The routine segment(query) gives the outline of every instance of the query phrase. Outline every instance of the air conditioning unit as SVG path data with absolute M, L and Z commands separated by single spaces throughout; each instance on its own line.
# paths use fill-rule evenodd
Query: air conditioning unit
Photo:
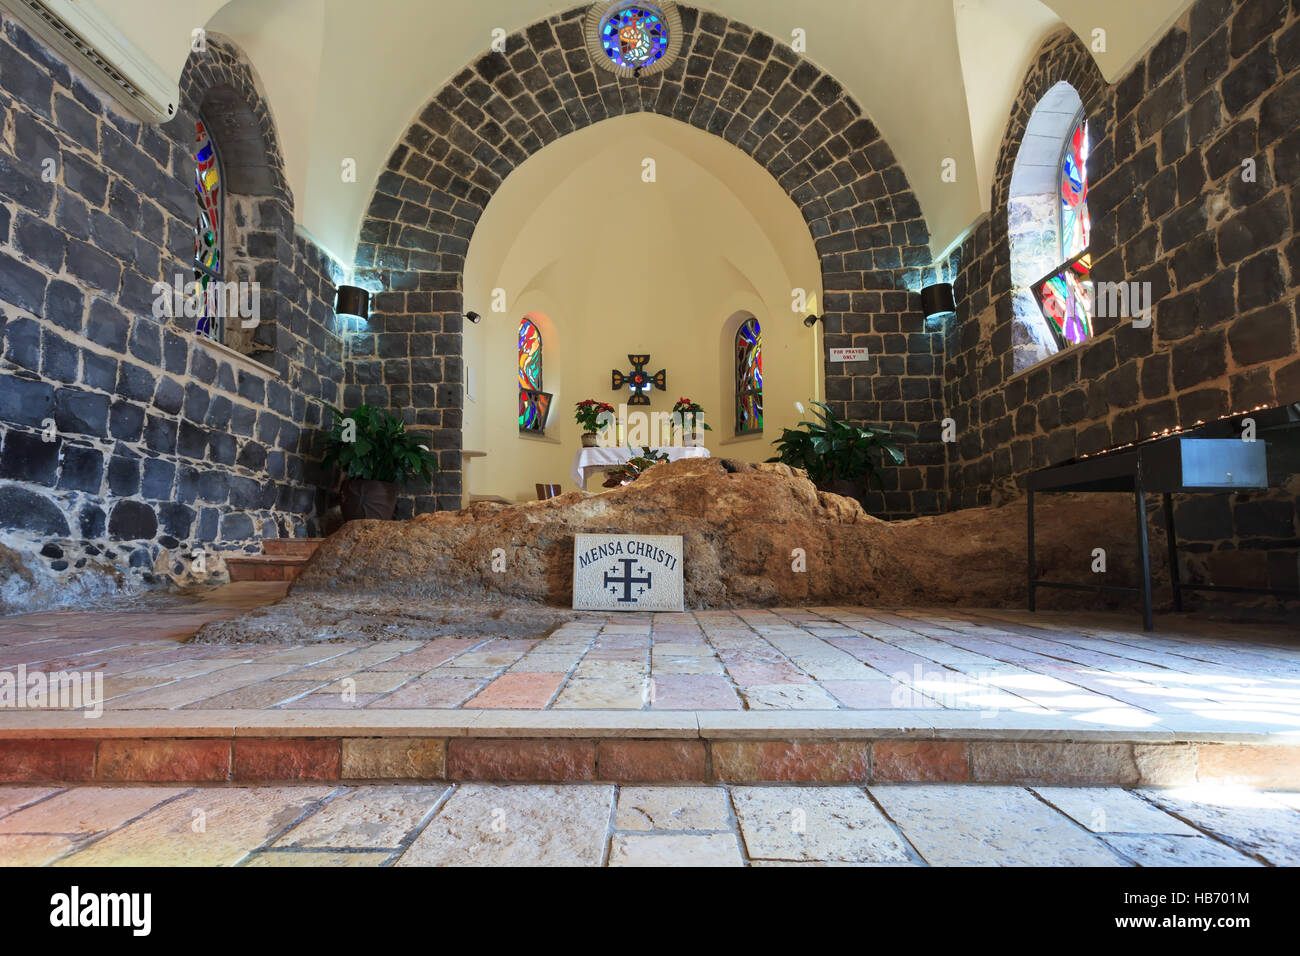
M 45 42 L 63 55 L 65 59 L 136 117 L 147 122 L 165 122 L 175 115 L 179 98 L 179 89 L 153 61 L 122 35 L 107 16 L 87 0 L 0 0 L 0 5 Z

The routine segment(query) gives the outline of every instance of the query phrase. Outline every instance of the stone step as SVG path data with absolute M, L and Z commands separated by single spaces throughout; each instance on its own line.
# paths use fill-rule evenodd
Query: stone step
M 309 558 L 317 549 L 324 538 L 265 538 L 261 541 L 263 554 L 269 556 L 288 556 Z
M 738 729 L 730 711 L 713 720 L 706 712 L 661 713 L 454 711 L 432 715 L 427 711 L 170 711 L 158 716 L 109 710 L 92 722 L 76 711 L 0 714 L 0 783 L 145 782 L 474 781 L 738 784 L 742 785 L 909 783 L 1153 787 L 1222 784 L 1289 790 L 1300 789 L 1300 748 L 1283 735 L 1110 733 L 1008 730 L 962 734 L 880 727 Z
M 226 558 L 226 564 L 231 582 L 265 581 L 289 581 L 294 580 L 308 560 L 308 556 L 282 555 L 261 555 Z

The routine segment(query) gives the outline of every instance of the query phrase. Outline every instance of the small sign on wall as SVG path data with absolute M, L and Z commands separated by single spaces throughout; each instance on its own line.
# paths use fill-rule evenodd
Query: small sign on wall
M 682 611 L 684 594 L 682 561 L 683 537 L 634 534 L 576 534 L 574 548 L 573 608 L 583 610 Z
M 834 348 L 830 349 L 830 361 L 835 362 L 855 362 L 866 361 L 868 358 L 868 350 L 865 346 L 860 348 Z

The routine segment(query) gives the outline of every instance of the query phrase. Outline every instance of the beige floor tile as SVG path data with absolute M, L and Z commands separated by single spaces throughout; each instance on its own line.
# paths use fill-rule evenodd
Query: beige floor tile
M 275 842 L 274 847 L 395 848 L 417 827 L 449 790 L 446 786 L 393 787 L 379 786 L 359 788 L 337 797 Z
M 676 866 L 699 867 L 724 867 L 744 865 L 736 835 L 730 833 L 708 834 L 619 834 L 613 836 L 609 866 L 669 867 Z
M 1196 836 L 1198 831 L 1132 793 L 1116 787 L 1034 787 L 1032 789 L 1049 803 L 1094 833 L 1167 834 L 1171 835 Z
M 395 853 L 390 850 L 346 853 L 316 852 L 281 852 L 269 851 L 256 853 L 241 865 L 248 867 L 382 867 Z
M 876 785 L 869 789 L 922 857 L 932 865 L 1073 866 L 1127 865 L 1096 838 L 1082 831 L 1069 817 L 1044 804 L 1025 789 L 1014 787 L 969 785 Z
M 614 788 L 598 785 L 496 787 L 487 785 L 464 785 L 457 789 L 395 865 L 402 866 L 505 865 L 515 866 L 596 865 L 602 860 Z
M 127 787 L 73 787 L 58 795 L 0 819 L 0 833 L 90 834 L 111 829 L 146 812 L 182 792 L 183 788 Z
M 195 791 L 156 810 L 63 860 L 61 865 L 80 866 L 218 866 L 233 865 L 280 833 L 332 792 L 326 787 L 260 787 L 252 788 L 216 788 Z
M 724 830 L 732 827 L 728 795 L 726 789 L 715 787 L 643 787 L 623 786 L 619 790 L 615 827 L 619 830 L 635 831 L 654 830 Z
M 1143 867 L 1187 866 L 1192 867 L 1257 867 L 1263 864 L 1206 836 L 1106 834 L 1103 838 L 1114 850 Z
M 0 835 L 0 867 L 43 866 L 52 862 L 72 849 L 75 844 L 69 837 L 52 835 Z
M 745 845 L 750 859 L 820 860 L 883 864 L 905 864 L 910 860 L 904 843 L 863 789 L 854 787 L 737 787 L 732 789 L 732 797 Z

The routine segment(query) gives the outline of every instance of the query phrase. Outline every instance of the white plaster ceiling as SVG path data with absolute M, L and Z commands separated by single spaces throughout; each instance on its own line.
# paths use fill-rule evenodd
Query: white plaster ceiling
M 438 88 L 489 48 L 495 28 L 511 33 L 572 5 L 554 0 L 196 0 L 80 0 L 100 7 L 131 42 L 178 78 L 197 26 L 227 34 L 245 49 L 255 67 L 277 124 L 299 225 L 340 260 L 349 264 L 374 181 L 404 130 Z M 1191 0 L 710 0 L 703 6 L 789 42 L 795 29 L 805 31 L 808 58 L 837 78 L 879 127 L 904 167 L 931 229 L 933 250 L 940 252 L 962 236 L 988 208 L 993 167 L 1011 106 L 1028 62 L 1045 36 L 1065 23 L 1092 48 L 1095 30 L 1105 30 L 1105 51 L 1093 50 L 1104 77 L 1113 83 L 1181 13 Z M 343 160 L 356 160 L 357 182 L 343 182 Z M 955 160 L 956 182 L 945 182 L 941 174 L 946 159 Z

